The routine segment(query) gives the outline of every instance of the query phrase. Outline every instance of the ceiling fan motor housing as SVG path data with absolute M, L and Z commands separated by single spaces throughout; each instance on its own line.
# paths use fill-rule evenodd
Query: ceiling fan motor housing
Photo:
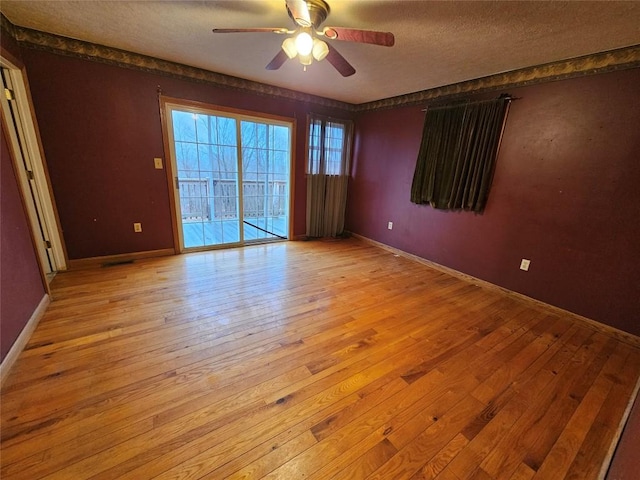
M 287 12 L 291 19 L 297 24 L 304 27 L 312 27 L 317 30 L 321 24 L 326 20 L 330 12 L 330 6 L 323 0 L 307 0 L 303 2 L 307 5 L 309 16 L 311 23 L 310 25 L 304 25 L 307 23 L 306 19 L 296 18 L 289 7 L 287 5 Z

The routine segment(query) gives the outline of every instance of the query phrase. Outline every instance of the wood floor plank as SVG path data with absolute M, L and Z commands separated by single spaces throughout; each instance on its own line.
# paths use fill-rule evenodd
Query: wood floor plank
M 600 375 L 585 396 L 567 425 L 559 437 L 550 453 L 546 455 L 539 469 L 535 470 L 529 466 L 529 462 L 525 462 L 536 478 L 551 478 L 564 476 L 571 464 L 587 433 L 593 424 L 594 419 L 605 400 L 607 395 L 611 388 L 612 382 Z
M 582 388 L 581 381 L 585 376 L 589 376 L 589 368 L 594 362 L 597 369 L 599 364 L 605 360 L 608 354 L 612 351 L 613 344 L 600 334 L 592 346 L 580 348 L 574 357 L 575 361 L 556 377 L 553 389 L 547 388 L 542 396 L 533 398 L 525 414 L 518 419 L 509 432 L 495 449 L 481 464 L 482 469 L 494 478 L 508 478 L 524 459 L 528 451 L 539 436 L 545 433 L 543 429 L 549 424 L 544 421 L 546 412 L 554 408 L 561 408 L 564 399 L 569 398 L 572 388 Z M 559 426 L 563 426 L 563 418 L 557 418 Z M 541 429 L 531 429 L 532 425 L 540 425 Z
M 334 386 L 328 392 L 320 381 L 311 384 L 307 382 L 273 394 L 267 399 L 267 406 L 278 406 L 282 405 L 285 409 L 282 416 L 286 416 L 288 421 L 298 418 L 290 410 L 306 409 L 326 402 L 326 397 L 334 399 L 347 394 L 353 389 L 357 390 L 372 374 L 380 375 L 386 371 L 397 368 L 398 364 L 405 364 L 409 361 L 402 355 L 394 362 L 393 357 L 389 358 L 388 353 L 383 351 L 376 356 L 366 355 L 366 358 L 347 367 L 329 369 L 317 374 L 316 377 L 325 378 L 330 380 L 329 384 Z M 175 457 L 181 455 L 187 458 L 194 456 L 194 452 L 200 453 L 205 462 L 193 459 L 202 469 L 217 468 L 219 460 L 226 457 L 222 454 L 215 455 L 210 451 L 200 451 L 195 448 L 195 443 L 191 442 L 188 448 L 172 452 L 171 456 Z M 235 443 L 233 439 L 234 431 L 228 431 L 223 436 L 219 431 L 210 433 L 217 438 L 227 439 L 227 436 L 231 437 L 224 444 L 224 448 L 249 448 L 250 444 L 243 446 Z M 266 412 L 257 412 L 261 414 L 254 421 L 259 422 L 263 419 L 264 428 L 269 432 L 272 424 L 276 421 Z M 206 416 L 199 412 L 193 412 L 189 414 L 194 418 Z M 159 464 L 155 463 L 147 468 L 153 469 L 161 468 Z M 189 418 L 179 418 L 180 423 L 189 423 Z M 206 442 L 198 439 L 197 444 L 206 447 Z M 250 440 L 255 442 L 263 437 L 256 436 Z M 123 450 L 130 450 L 129 446 L 124 445 Z M 334 381 L 344 379 L 335 385 Z M 368 370 L 361 369 L 368 366 Z
M 510 480 L 529 480 L 533 478 L 536 473 L 536 471 L 532 469 L 527 465 L 523 463 L 518 466 L 514 473 L 510 478 Z M 556 476 L 550 478 L 561 478 L 561 474 L 559 471 Z
M 415 475 L 411 477 L 411 480 L 431 480 L 437 477 L 446 467 L 457 454 L 468 445 L 469 441 L 462 433 L 459 433 L 426 463 Z
M 404 354 L 390 357 L 382 353 L 377 362 L 365 370 L 359 371 L 337 384 L 329 383 L 333 385 L 329 391 L 325 390 L 316 393 L 321 382 L 306 391 L 302 389 L 296 391 L 294 395 L 289 394 L 276 400 L 272 404 L 286 404 L 288 407 L 275 417 L 269 417 L 259 424 L 260 429 L 254 427 L 254 434 L 260 431 L 268 436 L 274 424 L 279 422 L 290 427 L 299 421 L 300 417 L 308 415 L 308 411 L 321 407 L 352 392 L 358 392 L 376 376 L 380 376 L 395 370 L 400 366 L 408 364 Z M 240 450 L 248 447 L 238 444 L 235 438 L 231 437 L 228 441 L 214 448 L 202 451 L 196 456 L 186 461 L 187 465 L 196 464 L 204 471 L 209 468 L 214 468 L 220 460 L 226 457 L 225 449 Z M 296 472 L 300 469 L 296 462 L 301 462 L 300 455 L 279 469 L 275 475 L 281 475 L 284 469 Z M 308 463 L 304 466 L 308 468 L 315 464 L 318 469 L 324 459 L 328 458 L 324 457 L 315 457 L 315 463 Z M 193 455 L 194 442 L 183 453 L 188 457 Z M 352 434 L 348 440 L 355 443 L 360 440 L 358 436 Z M 340 378 L 344 377 L 343 371 L 338 369 L 336 377 Z M 321 442 L 318 447 L 326 450 L 327 442 Z M 262 437 L 253 437 L 251 441 L 256 441 Z M 332 438 L 330 446 L 336 442 Z M 345 435 L 339 432 L 340 439 Z M 340 454 L 340 449 L 334 451 Z M 325 370 L 318 375 L 325 374 Z M 310 392 L 315 395 L 309 397 Z M 346 368 L 344 372 L 350 372 Z M 309 455 L 306 451 L 303 455 Z M 181 470 L 180 466 L 175 470 Z
M 231 480 L 235 480 L 255 478 L 262 478 L 303 451 L 317 443 L 317 439 L 307 430 L 300 435 L 280 446 L 273 445 L 271 452 L 230 475 L 226 475 L 222 477 Z M 219 478 L 220 471 L 213 476 L 209 476 L 209 478 Z M 201 478 L 208 478 L 206 475 Z
M 565 398 L 553 403 L 538 423 L 542 428 L 538 435 L 525 436 L 525 441 L 530 440 L 527 444 L 527 451 L 524 458 L 524 463 L 529 466 L 532 470 L 537 471 L 548 456 L 551 449 L 554 444 L 558 447 L 557 441 L 560 436 L 572 428 L 571 419 L 575 418 L 575 413 L 578 408 L 583 406 L 584 413 L 580 412 L 587 422 L 589 417 L 585 411 L 600 410 L 597 402 L 589 408 L 591 397 L 587 395 L 597 383 L 597 379 L 611 371 L 616 371 L 623 366 L 626 356 L 613 353 L 606 358 L 599 357 L 595 361 L 591 362 L 588 370 L 578 381 L 574 381 L 568 394 Z M 604 387 L 608 392 L 608 386 Z
M 278 373 L 278 371 L 275 367 L 273 360 L 274 359 L 270 359 L 269 371 L 271 372 L 276 371 L 274 372 Z M 179 381 L 181 382 L 178 382 L 180 386 L 180 389 L 184 392 L 186 387 L 188 386 L 188 383 L 184 381 Z M 287 359 L 285 359 L 286 367 L 290 369 L 290 361 Z M 165 389 L 160 393 L 165 396 L 167 395 L 167 390 Z M 243 368 L 251 367 L 250 363 L 246 364 L 243 364 Z M 116 395 L 112 392 L 111 396 L 112 401 L 113 399 Z M 322 338 L 322 334 L 317 336 L 317 338 Z M 260 378 L 264 378 L 264 374 L 261 374 Z M 65 392 L 65 390 L 61 388 L 60 392 Z M 77 407 L 74 412 L 72 413 L 77 414 Z M 191 375 L 189 376 L 193 376 L 193 369 Z M 262 362 L 263 358 L 258 361 Z M 41 409 L 36 411 L 41 412 Z M 250 358 L 247 361 L 250 362 Z M 228 373 L 228 369 L 226 372 Z M 129 401 L 132 399 L 128 399 Z M 308 341 L 307 344 L 309 343 Z
M 52 282 L 52 301 L 1 390 L 0 475 L 3 479 L 136 479 L 307 478 L 317 480 L 351 478 L 400 478 L 452 480 L 557 478 L 596 479 L 602 470 L 640 373 L 640 349 L 579 318 L 502 291 L 481 286 L 354 239 L 327 242 L 286 242 L 136 261 L 130 264 L 61 273 Z
M 312 473 L 314 468 L 320 468 L 323 462 L 329 461 L 331 457 L 327 449 L 331 448 L 335 455 L 341 454 L 342 450 L 333 448 L 336 442 L 347 436 L 350 442 L 355 444 L 372 429 L 381 424 L 389 417 L 388 411 L 389 405 L 393 408 L 402 408 L 403 402 L 398 402 L 394 400 L 377 406 L 374 410 L 383 412 L 383 417 L 375 416 L 376 420 L 372 422 L 366 419 L 365 429 L 357 422 L 352 422 L 349 427 L 352 433 L 348 434 L 343 430 L 334 434 L 330 440 L 318 444 L 316 450 L 324 452 L 318 455 L 315 451 L 308 451 L 298 458 L 294 459 L 288 464 L 277 471 L 271 476 L 283 476 L 291 475 L 295 472 L 299 474 L 303 464 L 308 473 Z M 413 356 L 406 357 L 405 352 L 394 361 L 394 357 L 388 357 L 373 368 L 377 375 L 398 370 L 398 366 L 407 368 L 407 360 L 411 361 Z M 413 392 L 419 396 L 425 395 L 425 389 L 430 393 L 430 397 L 435 398 L 445 392 L 435 388 L 423 388 L 429 384 L 425 378 L 424 387 L 421 382 L 416 382 L 407 392 L 401 392 L 403 401 L 408 405 L 414 403 L 415 399 L 408 393 Z M 409 410 L 401 416 L 396 417 L 394 421 L 402 423 L 409 421 L 415 414 L 416 408 L 420 408 L 420 405 L 413 405 L 413 410 Z M 208 458 L 212 452 L 203 453 L 203 457 Z M 468 357 L 464 363 L 468 362 Z M 315 459 L 315 463 L 310 458 Z
M 424 465 L 425 460 L 429 461 L 447 444 L 451 441 L 466 424 L 483 408 L 483 404 L 471 396 L 466 396 L 413 440 L 405 445 L 399 452 L 370 476 L 371 479 L 410 478 Z
M 628 396 L 628 392 L 635 387 L 629 384 L 638 380 L 635 373 L 640 365 L 640 352 L 636 349 L 630 349 L 620 348 L 623 352 L 628 354 L 623 366 L 615 373 L 609 371 L 607 376 L 614 383 L 587 434 L 566 475 L 567 479 L 595 478 L 599 475 L 603 461 L 607 454 L 607 439 L 614 435 L 621 415 L 626 407 L 619 400 Z
M 536 402 L 538 398 L 556 387 L 558 380 L 558 373 L 579 347 L 581 343 L 573 340 L 577 338 L 587 339 L 594 332 L 579 330 L 573 334 L 569 332 L 566 336 L 566 342 L 563 346 L 559 341 L 555 349 L 550 349 L 541 356 L 537 362 L 524 372 L 522 376 L 489 401 L 486 408 L 481 413 L 479 419 L 473 419 L 461 433 L 471 441 L 452 461 L 444 471 L 450 471 L 460 478 L 468 478 L 476 468 L 508 433 L 532 403 Z M 505 441 L 504 448 L 508 450 L 509 446 Z
M 322 419 L 335 413 L 351 406 L 359 400 L 358 395 L 351 395 L 332 404 L 324 410 L 320 410 L 297 424 L 279 433 L 263 442 L 252 447 L 244 453 L 232 459 L 203 475 L 202 478 L 209 478 L 213 479 L 226 478 L 234 473 L 238 470 L 264 457 L 272 454 L 274 447 L 285 444 L 308 430 L 311 425 L 318 422 Z
M 356 480 L 366 478 L 397 453 L 397 449 L 387 439 L 383 439 L 359 457 L 356 461 L 349 463 L 331 478 L 350 479 Z M 360 450 L 354 449 L 353 455 L 355 456 Z M 330 478 L 326 476 L 318 478 Z

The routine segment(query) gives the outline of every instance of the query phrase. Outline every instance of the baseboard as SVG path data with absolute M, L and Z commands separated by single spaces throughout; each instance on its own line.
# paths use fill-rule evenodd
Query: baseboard
M 32 334 L 50 303 L 50 296 L 47 294 L 44 295 L 28 321 L 0 365 L 0 386 L 2 385 L 8 376 L 8 374 L 16 360 L 27 344 Z
M 172 248 L 163 249 L 130 253 L 87 258 L 81 259 L 69 260 L 69 270 L 76 270 L 96 267 L 113 264 L 128 262 L 142 259 L 174 255 L 176 251 Z
M 618 340 L 640 349 L 640 337 L 575 313 L 508 289 L 453 269 L 428 260 L 418 256 L 390 246 L 355 233 L 350 233 L 353 237 L 375 246 L 426 265 L 430 267 L 443 272 L 483 287 L 500 291 L 504 293 L 554 311 L 562 315 L 567 315 L 600 331 L 614 337 Z

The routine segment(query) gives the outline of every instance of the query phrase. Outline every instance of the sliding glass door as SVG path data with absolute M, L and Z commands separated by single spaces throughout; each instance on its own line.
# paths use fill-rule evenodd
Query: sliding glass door
M 177 223 L 179 232 L 180 250 L 201 249 L 230 245 L 239 245 L 251 242 L 285 239 L 289 237 L 289 212 L 292 123 L 236 114 L 198 109 L 177 105 L 166 104 L 168 137 L 171 148 Z

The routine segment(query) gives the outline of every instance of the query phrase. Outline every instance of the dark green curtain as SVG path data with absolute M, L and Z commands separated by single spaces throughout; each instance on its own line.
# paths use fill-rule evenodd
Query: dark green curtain
M 500 139 L 510 99 L 505 97 L 493 100 L 478 102 L 464 105 L 432 108 L 427 110 L 421 144 L 414 174 L 411 192 L 411 202 L 418 204 L 428 204 L 437 209 L 466 210 L 480 212 L 484 209 L 490 188 Z

